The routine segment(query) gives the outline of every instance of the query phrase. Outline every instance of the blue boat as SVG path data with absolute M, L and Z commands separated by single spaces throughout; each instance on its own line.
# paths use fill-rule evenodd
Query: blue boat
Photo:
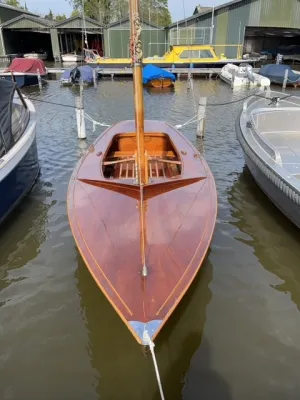
M 262 66 L 259 71 L 259 74 L 263 76 L 267 77 L 270 79 L 271 83 L 278 84 L 282 85 L 284 80 L 285 72 L 287 69 L 288 71 L 288 78 L 287 85 L 292 86 L 298 86 L 300 83 L 300 74 L 293 71 L 290 65 L 280 64 L 269 64 Z
M 26 98 L 21 93 L 16 83 L 12 81 L 4 80 L 0 79 L 0 189 L 1 193 L 0 200 L 0 223 L 2 223 L 21 201 L 30 190 L 38 177 L 39 169 L 38 155 L 36 141 L 36 113 L 33 104 Z
M 148 86 L 161 88 L 168 87 L 172 86 L 173 84 L 176 80 L 176 76 L 168 71 L 151 64 L 149 64 L 143 68 L 143 84 Z
M 84 84 L 92 84 L 93 82 L 93 70 L 90 66 L 84 65 L 85 66 L 81 66 L 70 69 L 65 70 L 62 75 L 61 74 L 60 80 L 62 84 L 67 85 L 79 84 L 81 80 L 82 80 Z

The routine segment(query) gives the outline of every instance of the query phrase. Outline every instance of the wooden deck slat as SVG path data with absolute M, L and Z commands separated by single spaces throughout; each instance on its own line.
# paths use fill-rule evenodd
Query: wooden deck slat
M 156 173 L 156 177 L 159 177 L 158 167 L 158 163 L 156 161 L 155 163 Z

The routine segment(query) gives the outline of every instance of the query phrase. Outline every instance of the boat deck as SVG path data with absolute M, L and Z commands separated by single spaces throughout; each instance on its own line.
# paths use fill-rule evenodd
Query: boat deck
M 256 115 L 256 128 L 264 141 L 275 153 L 277 162 L 281 164 L 284 169 L 290 174 L 300 179 L 300 108 L 296 108 L 288 110 L 284 108 L 265 113 L 263 112 Z
M 292 132 L 272 132 L 264 133 L 263 135 L 266 139 L 279 153 L 282 162 L 282 166 L 290 173 L 300 179 L 300 129 L 298 133 Z

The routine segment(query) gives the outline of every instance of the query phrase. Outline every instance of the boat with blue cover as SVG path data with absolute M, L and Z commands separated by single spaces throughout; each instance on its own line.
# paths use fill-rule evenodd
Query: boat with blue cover
M 284 80 L 285 75 L 285 71 L 288 70 L 288 76 L 287 85 L 296 87 L 300 85 L 300 74 L 298 71 L 294 71 L 290 65 L 282 64 L 269 64 L 262 66 L 259 71 L 259 74 L 266 77 L 270 79 L 271 83 L 278 84 L 282 85 Z
M 176 80 L 177 79 L 175 75 L 166 70 L 151 64 L 146 66 L 143 69 L 143 84 L 152 87 L 160 88 L 169 87 L 173 85 Z
M 70 85 L 79 84 L 81 80 L 82 80 L 84 84 L 93 84 L 93 68 L 87 65 L 82 65 L 84 66 L 75 67 L 68 69 L 64 71 L 60 78 L 61 83 L 64 85 Z
M 39 172 L 39 166 L 36 139 L 36 112 L 32 102 L 23 96 L 15 82 L 0 79 L 0 189 L 1 193 L 0 200 L 0 223 L 2 223 L 22 200 L 26 194 L 30 191 L 38 176 Z

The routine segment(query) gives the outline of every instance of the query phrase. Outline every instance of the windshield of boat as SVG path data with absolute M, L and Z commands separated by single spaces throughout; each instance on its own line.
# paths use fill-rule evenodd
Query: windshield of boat
M 214 58 L 214 56 L 210 50 L 209 49 L 206 49 L 202 50 L 185 50 L 181 53 L 179 57 L 181 58 L 188 59 L 193 59 L 210 58 Z
M 14 143 L 18 141 L 22 135 L 27 125 L 29 118 L 29 112 L 28 108 L 25 108 L 19 97 L 17 93 L 13 103 L 12 104 L 11 124 L 12 134 L 14 139 Z
M 8 114 L 5 122 L 4 120 L 0 128 L 0 157 L 7 153 L 13 146 L 21 137 L 25 130 L 29 120 L 29 111 L 27 107 L 26 108 L 26 103 L 22 101 L 17 91 L 16 91 L 11 102 L 11 107 L 9 107 L 9 99 L 7 99 L 8 102 L 6 108 Z M 9 110 L 11 111 L 10 116 L 9 115 Z

